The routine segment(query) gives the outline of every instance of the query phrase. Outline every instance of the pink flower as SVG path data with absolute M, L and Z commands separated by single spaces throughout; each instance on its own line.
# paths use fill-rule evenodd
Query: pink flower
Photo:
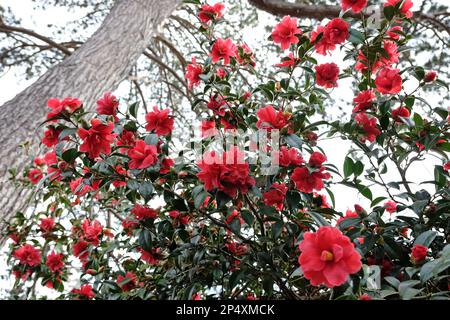
M 147 122 L 146 127 L 145 125 L 146 130 L 150 132 L 153 131 L 157 134 L 161 136 L 167 136 L 172 132 L 174 124 L 174 120 L 169 114 L 171 109 L 167 109 L 159 110 L 155 105 L 152 111 L 146 114 L 145 118 Z
M 341 3 L 342 9 L 346 11 L 347 10 L 351 9 L 354 13 L 358 13 L 362 11 L 365 7 L 367 4 L 368 0 L 341 0 Z
M 381 131 L 377 128 L 377 118 L 375 117 L 369 117 L 366 113 L 362 112 L 360 112 L 355 116 L 355 120 L 362 129 L 363 129 L 364 133 L 364 137 L 362 141 L 368 140 L 371 142 L 375 141 L 376 137 L 380 135 Z
M 92 286 L 88 284 L 87 284 L 80 286 L 80 289 L 73 289 L 71 292 L 76 295 L 78 295 L 82 298 L 93 299 L 95 296 L 95 294 L 93 290 L 92 291 Z
M 128 164 L 130 169 L 145 169 L 149 167 L 154 165 L 158 160 L 158 156 L 157 149 L 155 145 L 147 145 L 144 140 L 139 140 L 135 142 L 135 147 L 129 150 L 128 155 L 131 159 Z
M 333 227 L 326 226 L 320 228 L 315 232 L 308 232 L 304 234 L 304 238 L 299 247 L 301 251 L 298 261 L 305 277 L 310 281 L 313 286 L 318 286 L 322 284 L 330 288 L 344 284 L 347 280 L 349 275 L 358 272 L 361 268 L 361 258 L 348 237 L 344 236 L 340 230 Z
M 310 172 L 305 166 L 300 168 L 295 168 L 291 176 L 291 180 L 295 183 L 296 188 L 301 192 L 307 193 L 311 193 L 315 190 L 320 191 L 324 186 L 323 180 L 328 180 L 331 176 L 328 172 L 324 172 L 325 167 L 321 167 L 318 171 Z
M 317 53 L 322 55 L 326 55 L 329 51 L 333 51 L 336 47 L 334 43 L 330 41 L 330 39 L 325 36 L 325 32 L 326 28 L 325 26 L 318 26 L 316 30 L 311 32 L 311 43 L 313 43 Z M 321 33 L 321 39 L 317 41 L 318 38 Z
M 269 190 L 263 194 L 264 203 L 269 206 L 273 206 L 278 210 L 282 210 L 283 208 L 284 200 L 286 196 L 286 193 L 288 189 L 284 183 L 281 184 L 277 183 L 273 183 L 273 184 Z
M 395 213 L 397 210 L 397 203 L 391 200 L 387 201 L 384 205 L 385 210 L 389 212 L 391 214 Z
M 230 63 L 230 58 L 232 57 L 236 57 L 237 52 L 237 48 L 236 47 L 233 43 L 231 39 L 227 39 L 223 40 L 222 38 L 218 38 L 214 44 L 213 46 L 210 54 L 212 58 L 212 63 L 216 63 L 223 59 L 226 65 Z
M 286 57 L 282 58 L 282 60 L 280 63 L 273 65 L 276 67 L 281 67 L 279 68 L 285 67 L 287 68 L 292 67 L 296 65 L 300 62 L 300 60 L 299 58 L 295 58 L 293 53 L 292 52 Z
M 61 253 L 58 254 L 53 251 L 51 253 L 47 255 L 46 260 L 46 266 L 53 272 L 57 272 L 61 270 L 64 266 L 64 261 L 63 263 L 64 255 Z
M 54 229 L 55 225 L 54 221 L 52 217 L 47 217 L 49 218 L 42 218 L 41 217 L 39 226 L 42 232 L 47 233 L 49 233 Z
M 41 179 L 43 178 L 43 174 L 41 170 L 37 169 L 34 168 L 34 169 L 29 170 L 28 174 L 28 178 L 32 184 L 38 184 Z
M 410 116 L 410 111 L 405 107 L 399 106 L 401 107 L 395 108 L 397 109 L 392 110 L 392 116 L 394 120 L 398 123 L 403 123 L 403 122 L 401 118 L 409 118 Z
M 279 162 L 280 166 L 284 167 L 295 166 L 299 166 L 304 163 L 304 160 L 301 155 L 297 149 L 293 148 L 288 149 L 287 147 L 283 146 L 282 146 L 280 150 L 279 157 Z
M 117 110 L 119 106 L 119 102 L 117 98 L 109 92 L 108 92 L 104 94 L 103 98 L 97 101 L 97 112 L 98 114 L 107 115 L 113 116 L 116 122 L 118 121 L 117 114 Z
M 188 86 L 190 90 L 194 87 L 199 85 L 201 81 L 200 75 L 203 73 L 203 69 L 202 65 L 196 63 L 196 59 L 192 57 L 191 63 L 186 66 L 187 71 L 185 75 L 185 77 L 188 81 Z
M 271 105 L 269 105 L 263 108 L 262 108 L 257 111 L 258 122 L 257 122 L 256 126 L 261 129 L 265 129 L 269 131 L 273 129 L 277 129 L 279 130 L 290 124 L 289 121 L 290 116 L 280 111 L 275 110 L 275 108 Z
M 411 253 L 411 258 L 413 262 L 417 264 L 422 262 L 426 259 L 427 255 L 428 248 L 424 246 L 417 244 L 412 248 Z
M 21 264 L 31 266 L 29 267 L 38 266 L 41 262 L 41 255 L 40 251 L 31 245 L 30 244 L 26 244 L 21 247 L 13 252 L 13 256 L 19 260 Z
M 375 80 L 375 84 L 378 91 L 383 94 L 396 94 L 400 92 L 402 88 L 402 78 L 399 73 L 399 69 L 393 69 L 389 67 L 386 67 L 380 70 Z
M 325 26 L 324 35 L 330 43 L 336 44 L 340 44 L 344 42 L 349 36 L 349 24 L 343 20 L 339 18 L 334 18 Z
M 275 43 L 280 44 L 282 50 L 285 50 L 289 48 L 291 44 L 297 44 L 299 40 L 296 35 L 301 35 L 302 33 L 301 29 L 297 27 L 297 18 L 292 18 L 289 16 L 285 16 L 280 23 L 276 25 L 272 32 L 272 38 Z
M 153 219 L 157 217 L 158 216 L 158 212 L 153 209 L 146 206 L 143 206 L 139 204 L 136 204 L 131 211 L 131 215 L 132 214 L 139 220 L 143 220 L 151 218 Z
M 205 4 L 201 6 L 200 11 L 198 15 L 200 21 L 207 24 L 211 22 L 219 19 L 223 17 L 223 15 L 224 5 L 221 3 L 217 3 L 213 5 L 209 5 Z
M 339 76 L 339 70 L 338 66 L 334 63 L 324 63 L 326 64 L 322 64 L 315 67 L 316 73 L 316 81 L 317 85 L 327 88 L 331 88 L 339 86 L 337 84 L 337 83 Z
M 400 12 L 406 16 L 407 19 L 412 18 L 413 14 L 410 10 L 413 6 L 413 4 L 411 0 L 387 0 L 387 1 L 384 5 L 385 7 L 390 6 L 396 6 L 399 2 L 403 1 L 403 3 L 400 8 Z
M 114 123 L 110 122 L 104 124 L 98 119 L 91 119 L 91 129 L 78 128 L 78 134 L 83 141 L 80 147 L 80 151 L 88 153 L 88 156 L 93 159 L 98 157 L 102 153 L 108 156 L 111 152 L 111 144 L 114 140 L 116 136 L 113 132 L 114 127 Z
M 398 40 L 400 39 L 400 35 L 399 32 L 403 32 L 403 28 L 400 26 L 395 26 L 393 27 L 387 31 L 387 35 L 393 40 Z
M 355 107 L 352 112 L 354 113 L 359 112 L 363 112 L 371 108 L 376 97 L 374 91 L 370 89 L 361 92 L 354 98 L 353 102 L 357 104 Z

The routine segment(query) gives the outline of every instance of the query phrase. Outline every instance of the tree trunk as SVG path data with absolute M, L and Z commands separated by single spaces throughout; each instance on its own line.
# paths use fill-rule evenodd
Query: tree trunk
M 17 189 L 9 180 L 8 168 L 17 168 L 20 175 L 28 160 L 22 149 L 18 148 L 19 143 L 29 142 L 35 146 L 39 143 L 37 128 L 44 119 L 47 112 L 46 101 L 52 97 L 63 98 L 67 96 L 77 97 L 81 99 L 87 109 L 94 107 L 96 101 L 103 92 L 112 90 L 123 80 L 128 76 L 131 69 L 150 41 L 152 35 L 156 29 L 175 9 L 182 0 L 118 0 L 103 23 L 90 39 L 69 57 L 48 71 L 33 84 L 4 105 L 0 109 L 0 227 L 18 211 L 22 210 L 27 203 L 27 199 L 31 192 L 25 189 Z M 0 236 L 0 244 L 4 241 L 4 237 Z

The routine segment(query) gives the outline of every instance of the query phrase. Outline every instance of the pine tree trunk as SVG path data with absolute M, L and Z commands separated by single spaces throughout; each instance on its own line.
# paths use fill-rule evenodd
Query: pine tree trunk
M 37 127 L 45 118 L 47 112 L 46 101 L 52 97 L 62 98 L 69 96 L 80 98 L 84 102 L 85 108 L 93 108 L 96 101 L 103 92 L 112 90 L 123 80 L 128 76 L 131 69 L 150 41 L 152 35 L 156 29 L 175 9 L 182 0 L 118 0 L 100 27 L 87 42 L 66 59 L 48 71 L 32 85 L 19 94 L 13 99 L 0 107 L 0 221 L 1 231 L 4 231 L 4 222 L 8 221 L 18 210 L 23 210 L 27 203 L 30 193 L 27 189 L 17 189 L 9 180 L 8 168 L 17 167 L 19 175 L 29 161 L 22 149 L 18 148 L 19 144 L 29 142 L 36 148 L 39 142 Z M 0 245 L 5 238 L 0 236 Z

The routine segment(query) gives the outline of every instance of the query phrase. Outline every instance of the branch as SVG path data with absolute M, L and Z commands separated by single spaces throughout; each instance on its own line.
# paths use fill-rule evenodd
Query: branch
M 65 55 L 69 56 L 72 52 L 69 50 L 64 46 L 54 41 L 49 38 L 39 34 L 31 30 L 19 27 L 10 26 L 6 25 L 1 21 L 0 22 L 0 32 L 9 33 L 19 33 L 28 35 L 40 40 L 46 43 L 52 47 L 57 49 L 64 53 Z
M 326 18 L 334 18 L 339 16 L 341 11 L 341 6 L 325 5 L 313 5 L 297 3 L 290 3 L 280 0 L 248 0 L 250 4 L 259 9 L 277 16 L 281 16 L 288 15 L 301 18 L 311 18 L 320 20 Z M 431 21 L 435 27 L 442 31 L 444 31 L 450 34 L 450 27 L 443 23 L 441 19 L 436 17 L 443 15 L 445 16 L 449 14 L 448 12 L 439 12 L 434 14 L 430 14 L 419 12 L 414 12 L 413 20 L 417 22 L 422 21 Z M 351 12 L 347 12 L 345 16 L 360 19 L 362 15 Z M 367 13 L 365 17 L 368 17 Z

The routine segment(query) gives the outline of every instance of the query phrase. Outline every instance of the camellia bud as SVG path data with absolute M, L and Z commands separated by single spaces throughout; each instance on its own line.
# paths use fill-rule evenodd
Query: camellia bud
M 427 72 L 424 78 L 424 81 L 427 82 L 431 82 L 435 81 L 437 77 L 437 73 L 434 71 L 431 71 Z
M 417 244 L 412 248 L 411 253 L 411 259 L 413 263 L 417 264 L 422 262 L 426 259 L 428 248 L 424 246 Z

